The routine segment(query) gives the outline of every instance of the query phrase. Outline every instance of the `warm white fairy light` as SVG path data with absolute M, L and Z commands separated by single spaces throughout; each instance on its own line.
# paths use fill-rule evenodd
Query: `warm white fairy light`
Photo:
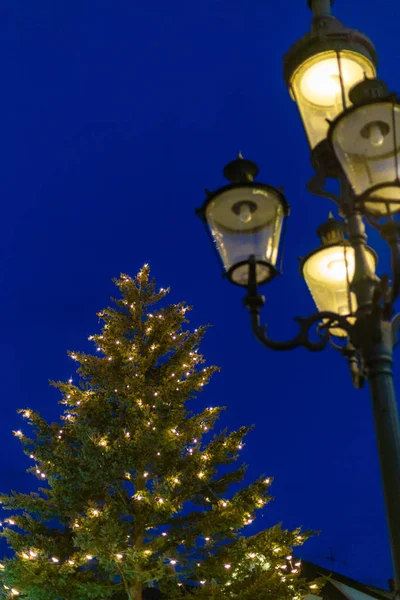
M 92 514 L 94 516 L 99 516 L 100 512 L 99 510 L 95 509 L 93 509 Z
M 115 555 L 118 560 L 121 560 L 123 557 L 124 556 L 120 553 L 118 553 Z
M 29 553 L 30 557 L 33 559 L 37 557 L 37 553 L 33 552 L 35 551 L 30 550 Z
M 51 558 L 52 562 L 57 563 L 59 562 L 59 559 L 55 557 L 53 557 Z
M 248 556 L 251 560 L 252 559 L 256 558 L 256 553 L 249 553 Z
M 198 477 L 200 478 L 204 478 L 205 474 L 205 473 L 201 471 L 198 473 Z
M 200 583 L 202 585 L 203 585 L 207 582 L 205 580 L 201 580 Z
M 17 437 L 23 437 L 23 434 L 21 430 L 18 430 L 14 432 L 14 435 Z
M 157 502 L 160 504 L 163 504 L 164 502 L 163 498 L 158 498 Z
M 148 472 L 144 472 L 143 474 L 144 478 L 147 478 L 149 474 Z
M 318 587 L 318 585 L 316 584 L 312 584 L 308 587 L 310 587 L 310 589 L 317 589 Z
M 73 560 L 68 560 L 68 564 L 73 565 L 75 564 Z
M 26 410 L 23 412 L 23 416 L 26 418 L 30 418 L 32 413 L 31 412 L 30 410 Z
M 90 561 L 91 560 L 93 559 L 93 556 L 89 554 L 87 554 L 86 557 L 86 559 Z
M 224 567 L 225 569 L 229 570 L 231 567 L 231 565 L 229 564 L 225 564 Z
M 177 484 L 181 483 L 179 482 L 181 481 L 177 478 L 174 478 L 173 482 Z
M 160 534 L 164 537 L 168 535 L 167 534 L 166 532 L 162 532 L 162 534 Z
M 210 541 L 210 537 L 205 537 L 205 541 L 208 541 L 206 542 Z
M 129 438 L 130 436 L 130 432 L 129 431 L 125 433 L 125 436 Z
M 170 564 L 172 565 L 176 565 L 177 563 L 177 561 L 173 559 L 174 560 L 170 560 Z
M 11 588 L 11 594 L 14 595 L 19 595 L 20 592 L 14 588 Z
M 112 357 L 108 357 L 108 361 L 112 361 Z
M 9 525 L 15 525 L 15 521 L 12 519 L 10 518 L 5 521 L 7 521 Z

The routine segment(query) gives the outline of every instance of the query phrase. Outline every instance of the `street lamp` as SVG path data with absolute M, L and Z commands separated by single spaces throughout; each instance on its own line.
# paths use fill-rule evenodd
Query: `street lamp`
M 366 80 L 353 88 L 350 94 L 354 106 L 337 117 L 329 129 L 329 139 L 338 160 L 357 197 L 363 211 L 375 217 L 390 217 L 400 211 L 400 102 L 394 94 L 389 94 L 384 83 L 376 79 Z
M 279 272 L 277 267 L 279 246 L 284 219 L 289 214 L 289 207 L 283 194 L 274 187 L 254 181 L 254 177 L 258 174 L 258 166 L 251 161 L 246 160 L 239 154 L 237 160 L 231 162 L 223 169 L 224 176 L 232 183 L 212 193 L 208 191 L 205 203 L 198 213 L 206 225 L 217 248 L 228 279 L 238 285 L 247 287 L 249 279 L 249 257 L 254 256 L 256 263 L 256 278 L 258 285 L 269 281 Z
M 258 166 L 240 156 L 225 168 L 224 174 L 232 183 L 214 192 L 208 192 L 203 206 L 198 211 L 221 258 L 225 274 L 230 281 L 248 289 L 244 301 L 249 311 L 254 335 L 268 348 L 281 351 L 304 347 L 312 351 L 322 351 L 329 343 L 347 359 L 354 387 L 359 388 L 368 380 L 371 394 L 394 569 L 396 599 L 400 600 L 400 425 L 393 380 L 393 349 L 397 345 L 400 329 L 400 313 L 393 317 L 394 305 L 400 293 L 400 222 L 394 219 L 400 212 L 400 103 L 395 95 L 387 93 L 386 86 L 375 78 L 377 60 L 374 46 L 363 34 L 346 28 L 330 15 L 330 0 L 308 0 L 314 15 L 311 32 L 294 45 L 284 58 L 284 75 L 291 94 L 297 103 L 311 149 L 311 163 L 316 173 L 306 186 L 312 193 L 335 201 L 342 220 L 330 218 L 317 229 L 322 244 L 301 260 L 300 269 L 317 307 L 317 311 L 307 317 L 297 317 L 298 333 L 292 340 L 280 341 L 271 339 L 260 321 L 260 312 L 266 300 L 259 292 L 259 285 L 271 281 L 278 272 L 282 225 L 289 209 L 282 192 L 271 186 L 254 181 Z M 364 220 L 379 231 L 391 248 L 392 275 L 376 276 L 377 255 L 367 244 Z M 327 178 L 335 178 L 339 185 L 339 195 L 325 189 Z M 310 332 L 316 328 L 317 337 Z
M 329 219 L 316 230 L 321 240 L 320 247 L 312 251 L 301 260 L 300 268 L 302 274 L 319 311 L 330 311 L 349 318 L 349 323 L 354 323 L 357 310 L 357 299 L 355 293 L 350 290 L 350 283 L 354 277 L 355 267 L 355 254 L 354 249 L 345 237 L 345 222 L 334 219 L 331 214 Z M 371 271 L 375 272 L 377 257 L 374 251 L 366 246 L 366 258 L 369 264 Z M 332 326 L 329 330 L 331 335 L 342 338 L 348 336 L 347 331 Z
M 364 79 L 365 75 L 371 78 L 376 75 L 377 58 L 375 49 L 369 38 L 357 31 L 346 27 L 329 13 L 331 0 L 315 0 L 309 4 L 314 14 L 311 31 L 296 42 L 284 57 L 284 78 L 292 97 L 296 101 L 311 148 L 326 138 L 329 125 L 327 119 L 332 120 L 352 104 L 348 91 L 356 84 Z

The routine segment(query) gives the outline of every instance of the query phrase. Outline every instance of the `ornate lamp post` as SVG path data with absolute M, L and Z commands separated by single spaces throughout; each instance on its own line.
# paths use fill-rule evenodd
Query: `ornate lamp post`
M 284 76 L 290 92 L 297 104 L 311 149 L 311 160 L 315 173 L 307 187 L 314 194 L 329 198 L 337 204 L 340 220 L 331 217 L 317 229 L 322 244 L 301 260 L 300 270 L 319 311 L 307 317 L 297 317 L 299 332 L 292 341 L 271 340 L 260 322 L 260 312 L 266 300 L 258 291 L 259 285 L 271 281 L 279 271 L 281 233 L 289 208 L 282 192 L 268 185 L 253 181 L 259 168 L 252 162 L 240 156 L 224 168 L 224 175 L 232 183 L 214 192 L 208 192 L 204 204 L 197 212 L 205 224 L 220 256 L 225 274 L 231 282 L 246 288 L 245 305 L 249 309 L 253 333 L 268 349 L 289 350 L 301 346 L 313 351 L 320 351 L 330 344 L 347 358 L 354 386 L 360 389 L 367 380 L 371 393 L 396 583 L 396 598 L 400 599 L 400 427 L 393 380 L 393 350 L 397 343 L 400 327 L 400 313 L 393 317 L 394 304 L 400 293 L 400 223 L 394 219 L 400 212 L 400 102 L 394 94 L 388 94 L 385 84 L 376 79 L 376 53 L 371 41 L 361 33 L 346 28 L 330 14 L 331 0 L 308 0 L 314 15 L 311 31 L 294 45 L 284 58 Z M 366 244 L 365 221 L 378 230 L 390 246 L 392 258 L 391 284 L 388 275 L 376 276 L 377 255 Z M 341 192 L 337 196 L 324 189 L 326 177 L 337 178 Z M 310 337 L 310 329 L 317 327 L 317 339 Z

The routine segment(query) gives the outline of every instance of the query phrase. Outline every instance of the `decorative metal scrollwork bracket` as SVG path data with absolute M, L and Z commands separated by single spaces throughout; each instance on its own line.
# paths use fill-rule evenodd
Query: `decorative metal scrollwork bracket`
M 260 309 L 265 305 L 265 298 L 258 293 L 258 287 L 256 277 L 256 261 L 254 255 L 249 258 L 249 271 L 248 292 L 244 300 L 244 304 L 249 310 L 251 317 L 252 328 L 255 335 L 260 342 L 267 347 L 274 350 L 290 350 L 300 347 L 304 347 L 313 352 L 322 351 L 328 343 L 330 338 L 330 329 L 334 327 L 345 330 L 351 338 L 352 326 L 346 317 L 327 311 L 314 313 L 307 317 L 294 317 L 300 328 L 298 333 L 292 340 L 286 341 L 278 341 L 270 339 L 266 332 L 266 326 L 261 325 L 260 320 Z M 310 337 L 310 329 L 317 324 L 317 334 L 320 339 L 314 342 Z

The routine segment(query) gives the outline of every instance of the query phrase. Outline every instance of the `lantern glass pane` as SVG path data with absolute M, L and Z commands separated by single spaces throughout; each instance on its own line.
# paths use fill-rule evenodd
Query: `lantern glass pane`
M 400 149 L 400 106 L 389 101 L 379 101 L 360 107 L 343 116 L 334 127 L 332 135 L 332 144 L 336 155 L 356 195 L 364 195 L 364 204 L 367 211 L 376 216 L 388 215 L 388 210 L 393 214 L 400 211 L 400 186 L 399 171 Z
M 354 250 L 351 246 L 343 245 L 336 245 L 327 247 L 322 247 L 310 256 L 303 265 L 303 276 L 319 311 L 329 311 L 344 316 L 355 315 L 357 308 L 357 302 L 355 294 L 349 291 L 349 284 L 354 276 L 355 268 L 355 255 Z M 370 267 L 375 273 L 375 255 L 368 249 L 367 259 Z M 344 338 L 347 334 L 339 328 L 331 328 L 331 334 Z
M 254 255 L 258 263 L 257 268 L 257 283 L 265 282 L 272 277 L 277 263 L 281 231 L 285 212 L 281 196 L 275 190 L 255 186 L 237 187 L 223 191 L 212 199 L 206 207 L 206 219 L 226 271 L 231 271 L 231 279 L 240 285 L 248 285 L 248 264 L 237 265 L 249 260 L 250 256 Z
M 333 51 L 322 52 L 306 60 L 295 72 L 291 81 L 291 86 L 294 97 L 299 109 L 310 145 L 313 149 L 317 144 L 326 138 L 329 126 L 328 119 L 331 121 L 352 104 L 349 99 L 349 92 L 354 85 L 364 79 L 364 74 L 371 78 L 375 76 L 375 69 L 372 63 L 364 56 L 354 52 L 344 50 L 339 52 Z

